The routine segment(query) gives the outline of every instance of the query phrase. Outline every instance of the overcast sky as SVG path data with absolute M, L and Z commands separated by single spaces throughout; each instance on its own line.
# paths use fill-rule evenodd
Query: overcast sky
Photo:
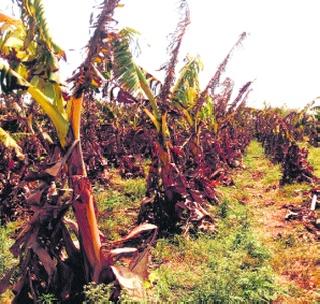
M 280 106 L 285 104 L 290 107 L 302 107 L 306 104 L 320 95 L 320 0 L 188 0 L 191 13 L 191 22 L 182 48 L 181 59 L 188 53 L 194 55 L 200 55 L 205 67 L 201 75 L 201 82 L 203 87 L 243 31 L 250 33 L 243 46 L 236 51 L 227 69 L 225 76 L 229 76 L 235 81 L 237 89 L 249 80 L 255 80 L 249 103 L 253 105 L 262 105 L 264 101 L 275 106 Z M 133 27 L 142 33 L 140 41 L 142 52 L 138 59 L 139 63 L 147 69 L 156 74 L 156 70 L 167 60 L 166 49 L 168 42 L 167 35 L 174 30 L 178 17 L 176 6 L 177 2 L 173 0 L 127 0 L 122 2 L 126 7 L 117 10 L 116 18 L 121 25 Z M 78 66 L 81 60 L 80 51 L 88 40 L 89 36 L 88 24 L 93 5 L 100 2 L 96 0 L 44 0 L 49 25 L 52 35 L 61 47 L 67 50 L 68 62 L 64 67 L 63 74 L 68 75 Z M 10 13 L 10 0 L 0 0 L 0 9 Z

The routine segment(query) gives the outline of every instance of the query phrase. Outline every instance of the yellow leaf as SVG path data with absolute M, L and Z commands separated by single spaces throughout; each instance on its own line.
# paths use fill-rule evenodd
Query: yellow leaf
M 162 115 L 162 133 L 164 138 L 168 138 L 170 136 L 170 132 L 167 124 L 167 113 L 166 113 Z
M 1 142 L 8 148 L 10 148 L 14 149 L 15 152 L 17 157 L 21 160 L 22 160 L 25 158 L 21 148 L 13 138 L 12 138 L 10 134 L 0 127 L 0 142 Z
M 64 147 L 66 146 L 66 139 L 69 128 L 69 123 L 52 103 L 50 99 L 38 89 L 30 84 L 30 85 L 27 91 L 29 92 L 36 102 L 40 105 L 43 110 L 49 117 L 52 121 L 56 129 L 60 142 L 61 146 Z
M 188 105 L 193 105 L 195 101 L 198 96 L 198 93 L 196 89 L 192 87 L 190 87 L 188 88 L 186 94 L 187 92 Z
M 191 115 L 188 111 L 189 110 L 187 110 L 178 103 L 175 103 L 175 105 L 178 109 L 178 110 L 182 112 L 185 119 L 190 126 L 194 125 L 193 124 L 193 119 Z
M 53 123 L 56 129 L 59 140 L 62 147 L 66 147 L 66 138 L 68 133 L 69 127 L 69 123 L 67 119 L 62 115 L 65 113 L 60 113 L 57 107 L 53 105 L 52 100 L 44 94 L 36 87 L 34 86 L 19 74 L 10 68 L 6 62 L 0 60 L 0 70 L 6 70 L 6 72 L 11 74 L 12 76 L 16 77 L 18 82 L 26 87 L 28 92 L 33 98 L 41 107 L 43 111 L 47 114 Z
M 158 132 L 160 132 L 160 124 L 159 122 L 153 114 L 146 108 L 143 109 L 144 111 L 148 116 L 155 126 Z

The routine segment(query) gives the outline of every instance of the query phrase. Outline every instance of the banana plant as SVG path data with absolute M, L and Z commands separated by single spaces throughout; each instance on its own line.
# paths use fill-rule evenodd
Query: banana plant
M 72 78 L 74 89 L 69 101 L 64 98 L 64 88 L 58 77 L 58 61 L 65 57 L 64 53 L 52 40 L 48 31 L 41 0 L 22 0 L 18 2 L 21 12 L 21 20 L 0 14 L 0 31 L 1 35 L 0 54 L 0 85 L 3 92 L 24 92 L 29 94 L 51 121 L 58 139 L 57 146 L 60 151 L 51 156 L 51 162 L 43 172 L 39 172 L 36 178 L 40 183 L 40 188 L 29 196 L 29 203 L 34 206 L 34 214 L 22 231 L 12 249 L 13 254 L 21 257 L 20 277 L 14 288 L 16 295 L 16 301 L 29 301 L 31 297 L 35 302 L 41 290 L 57 292 L 60 299 L 67 300 L 72 296 L 71 291 L 79 295 L 83 284 L 91 281 L 108 283 L 116 280 L 119 286 L 130 290 L 134 289 L 133 293 L 141 297 L 143 293 L 141 276 L 145 275 L 145 263 L 149 248 L 139 251 L 135 248 L 127 247 L 121 248 L 133 240 L 139 239 L 143 235 L 149 234 L 149 241 L 153 242 L 158 227 L 148 224 L 136 227 L 129 235 L 113 244 L 107 246 L 101 242 L 103 238 L 98 228 L 93 193 L 87 174 L 80 142 L 82 105 L 87 93 L 101 84 L 101 77 L 97 68 L 100 54 L 108 53 L 110 48 L 109 41 L 106 45 L 102 34 L 108 29 L 115 9 L 119 4 L 118 0 L 105 0 L 95 25 L 95 31 L 87 46 L 88 52 L 86 59 Z M 123 257 L 132 257 L 128 269 L 120 268 L 114 263 Z M 64 218 L 70 204 L 71 201 L 76 220 L 76 223 Z M 7 145 L 19 150 L 8 134 L 1 130 L 2 137 Z M 0 291 L 6 289 L 12 274 L 11 270 L 0 283 Z M 79 248 L 73 243 L 67 224 L 73 229 L 79 240 Z M 47 246 L 39 241 L 47 238 Z M 67 259 L 62 253 L 64 247 L 68 257 Z M 66 185 L 57 190 L 56 184 Z M 47 275 L 43 277 L 43 268 Z M 35 276 L 37 280 L 30 279 Z
M 146 115 L 153 124 L 157 132 L 157 137 L 153 144 L 153 159 L 148 178 L 148 188 L 146 202 L 142 207 L 139 220 L 155 222 L 162 228 L 166 229 L 170 227 L 174 230 L 177 226 L 187 231 L 194 225 L 200 227 L 205 226 L 213 228 L 213 221 L 210 215 L 205 210 L 207 198 L 212 201 L 217 200 L 213 187 L 216 181 L 205 178 L 206 167 L 200 142 L 201 130 L 203 126 L 216 133 L 218 129 L 215 113 L 215 104 L 212 95 L 219 84 L 220 77 L 235 47 L 240 44 L 246 35 L 242 34 L 239 40 L 232 49 L 204 90 L 200 91 L 199 80 L 199 73 L 202 67 L 199 58 L 187 57 L 177 80 L 175 80 L 176 66 L 183 37 L 190 21 L 189 12 L 186 1 L 180 1 L 181 19 L 174 34 L 170 47 L 170 60 L 164 65 L 165 73 L 165 78 L 158 91 L 153 89 L 146 72 L 134 62 L 130 49 L 132 33 L 125 30 L 118 34 L 110 33 L 106 41 L 111 47 L 108 52 L 101 54 L 98 61 L 105 64 L 97 64 L 98 73 L 104 81 L 108 82 L 131 95 L 137 100 L 147 98 L 147 103 L 141 103 Z M 248 84 L 230 106 L 229 113 L 233 113 L 249 85 Z M 184 163 L 183 159 L 190 159 L 198 163 L 193 165 Z M 197 168 L 191 173 L 186 171 L 188 166 Z M 182 142 L 181 134 L 189 134 Z
M 174 34 L 170 48 L 170 58 L 165 67 L 165 78 L 163 83 L 155 89 L 153 85 L 156 80 L 142 68 L 135 63 L 131 52 L 130 45 L 132 38 L 132 31 L 122 30 L 117 33 L 111 32 L 105 39 L 105 46 L 110 45 L 108 51 L 100 53 L 94 70 L 101 80 L 119 88 L 135 99 L 139 100 L 144 113 L 153 125 L 157 135 L 153 143 L 152 164 L 149 171 L 147 197 L 141 209 L 141 213 L 139 217 L 140 222 L 148 221 L 160 225 L 160 230 L 181 229 L 188 231 L 194 225 L 200 227 L 213 229 L 213 220 L 205 209 L 206 203 L 197 189 L 196 182 L 188 180 L 185 176 L 185 166 L 180 164 L 182 158 L 174 144 L 175 130 L 183 128 L 187 131 L 193 123 L 193 118 L 190 113 L 197 96 L 199 88 L 198 72 L 201 68 L 201 64 L 198 58 L 188 59 L 177 81 L 175 81 L 175 70 L 183 37 L 190 21 L 188 7 L 186 1 L 180 1 L 181 19 Z M 215 194 L 208 185 L 207 189 L 212 200 Z M 174 118 L 177 113 L 176 121 Z

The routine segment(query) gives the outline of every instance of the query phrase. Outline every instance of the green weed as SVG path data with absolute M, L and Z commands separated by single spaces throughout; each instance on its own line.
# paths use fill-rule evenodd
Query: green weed
M 153 301 L 160 302 L 189 303 L 268 303 L 275 299 L 278 292 L 272 270 L 268 262 L 270 254 L 253 236 L 246 207 L 236 203 L 223 202 L 219 210 L 222 217 L 218 225 L 218 234 L 214 237 L 203 234 L 187 239 L 179 235 L 170 240 L 159 240 L 153 254 L 156 262 L 163 264 L 151 274 L 151 283 L 155 286 L 152 291 Z M 230 208 L 221 207 L 232 204 Z
M 10 224 L 6 226 L 0 226 L 0 274 L 6 273 L 5 272 L 5 271 L 13 266 L 16 262 L 9 250 L 12 245 L 14 241 L 11 238 L 12 233 L 13 233 L 15 228 L 16 228 L 14 224 L 10 223 L 12 224 Z
M 133 179 L 122 179 L 119 177 L 115 177 L 114 184 L 107 190 L 96 193 L 96 199 L 101 216 L 99 216 L 99 226 L 109 240 L 115 240 L 127 233 L 128 229 L 132 228 L 137 218 L 142 199 L 145 195 L 146 190 L 145 179 L 141 178 Z
M 112 292 L 112 285 L 100 284 L 91 283 L 85 286 L 84 287 L 84 293 L 85 299 L 84 304 L 106 304 L 113 303 L 109 300 Z
M 2 275 L 6 273 L 6 271 L 10 269 L 16 265 L 17 261 L 10 252 L 9 250 L 14 241 L 11 237 L 12 234 L 16 228 L 16 224 L 15 223 L 11 223 L 5 226 L 0 226 L 0 280 L 2 276 Z M 10 299 L 12 295 L 10 291 L 8 291 L 5 293 L 0 295 L 0 304 L 3 301 Z
M 318 148 L 308 145 L 308 147 L 307 147 L 309 152 L 308 156 L 308 160 L 313 167 L 314 168 L 314 172 L 317 177 L 320 177 L 320 148 Z
M 58 301 L 54 295 L 49 293 L 50 294 L 42 294 L 39 298 L 38 303 L 41 304 L 57 304 L 58 302 Z

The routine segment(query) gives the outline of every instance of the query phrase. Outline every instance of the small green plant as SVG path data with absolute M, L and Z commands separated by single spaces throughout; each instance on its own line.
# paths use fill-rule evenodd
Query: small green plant
M 225 199 L 219 207 L 218 211 L 218 215 L 222 218 L 226 218 L 228 214 L 228 206 L 229 202 L 226 200 Z
M 109 300 L 112 292 L 112 285 L 100 284 L 91 283 L 85 286 L 84 287 L 84 295 L 85 297 L 84 304 L 108 304 L 113 303 Z
M 48 294 L 44 294 L 40 295 L 38 302 L 40 304 L 54 304 L 58 303 L 58 301 L 54 295 L 49 293 Z

